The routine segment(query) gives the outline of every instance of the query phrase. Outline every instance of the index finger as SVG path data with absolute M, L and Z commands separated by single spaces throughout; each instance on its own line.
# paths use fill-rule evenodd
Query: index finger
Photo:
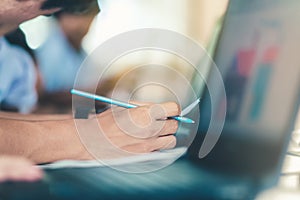
M 165 119 L 172 116 L 178 116 L 180 113 L 180 108 L 178 104 L 174 102 L 167 102 L 159 104 L 154 104 L 149 106 L 151 118 L 152 117 L 156 119 Z
M 150 102 L 146 102 L 134 101 L 129 101 L 129 103 L 134 105 L 141 106 L 147 106 L 152 105 L 154 104 Z

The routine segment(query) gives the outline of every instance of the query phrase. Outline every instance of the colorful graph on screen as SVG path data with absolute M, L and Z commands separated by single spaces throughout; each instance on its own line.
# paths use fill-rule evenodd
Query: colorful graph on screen
M 276 60 L 278 55 L 278 46 L 274 45 L 264 48 L 264 51 L 259 53 L 258 52 L 257 48 L 242 48 L 237 51 L 234 58 L 232 63 L 231 68 L 228 73 L 225 80 L 227 100 L 227 116 L 229 120 L 235 120 L 239 118 L 242 108 L 247 89 L 251 81 L 252 85 L 251 86 L 250 102 L 249 117 L 250 119 L 255 120 L 260 117 L 265 100 L 267 91 L 271 76 L 273 68 L 273 64 Z

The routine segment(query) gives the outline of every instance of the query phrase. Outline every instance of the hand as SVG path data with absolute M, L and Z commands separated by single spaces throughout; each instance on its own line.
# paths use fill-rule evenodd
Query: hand
M 176 103 L 170 102 L 166 102 L 168 103 L 158 104 L 146 105 L 131 109 L 113 108 L 97 116 L 100 126 L 106 137 L 114 145 L 123 150 L 134 153 L 146 153 L 162 149 L 169 149 L 175 147 L 176 143 L 176 138 L 173 134 L 178 130 L 178 122 L 175 120 L 166 119 L 171 116 L 177 116 L 180 112 L 179 107 Z
M 0 156 L 0 182 L 9 181 L 34 181 L 38 180 L 42 178 L 42 171 L 38 168 L 34 166 L 33 165 L 30 161 L 22 157 L 10 156 Z

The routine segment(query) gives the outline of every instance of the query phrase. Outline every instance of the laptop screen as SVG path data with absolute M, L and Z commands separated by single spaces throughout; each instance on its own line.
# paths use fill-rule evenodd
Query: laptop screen
M 300 16 L 298 12 L 300 6 L 300 2 L 296 0 L 269 1 L 269 0 L 244 1 L 232 0 L 224 25 L 222 36 L 216 53 L 215 62 L 221 72 L 224 81 L 227 98 L 227 111 L 226 126 L 232 128 L 243 128 L 250 129 L 265 135 L 270 139 L 275 139 L 285 132 L 290 122 L 299 88 L 300 68 L 299 49 L 300 29 L 297 25 L 296 19 Z
M 207 164 L 211 167 L 221 168 L 230 171 L 239 171 L 244 173 L 259 174 L 271 173 L 277 170 L 284 150 L 291 131 L 291 126 L 294 122 L 294 118 L 298 109 L 300 85 L 300 31 L 297 20 L 300 16 L 299 10 L 300 6 L 300 0 L 231 0 L 225 18 L 220 38 L 215 52 L 214 61 L 222 76 L 226 93 L 226 99 L 208 100 L 210 95 L 204 92 L 201 101 L 200 129 L 196 139 L 192 145 L 190 152 L 198 157 L 199 146 L 204 146 L 207 128 L 212 116 L 216 116 L 212 125 L 218 124 L 218 114 L 210 110 L 212 104 L 217 107 L 216 112 L 226 110 L 226 118 L 223 130 L 218 142 L 206 158 L 200 159 L 201 163 Z M 213 84 L 215 79 L 211 74 L 208 79 Z M 219 88 L 218 83 L 214 87 Z

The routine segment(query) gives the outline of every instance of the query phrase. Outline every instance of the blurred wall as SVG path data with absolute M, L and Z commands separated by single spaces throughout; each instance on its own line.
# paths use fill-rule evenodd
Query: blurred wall
M 113 36 L 129 30 L 140 28 L 160 28 L 172 30 L 183 34 L 189 36 L 203 45 L 207 44 L 216 22 L 225 11 L 228 0 L 149 0 L 99 0 L 101 11 L 91 31 L 84 44 L 87 50 L 89 51 L 93 49 L 99 44 Z
M 217 22 L 225 12 L 228 2 L 228 0 L 188 0 L 187 2 L 186 0 L 187 8 L 187 19 L 188 31 L 188 35 L 197 41 L 205 46 L 211 38 L 211 36 Z
M 100 6 L 102 11 L 97 18 L 89 34 L 86 38 L 84 45 L 87 51 L 91 51 L 103 42 L 115 35 L 138 28 L 159 28 L 171 30 L 185 35 L 198 42 L 201 46 L 206 47 L 211 37 L 216 24 L 225 11 L 228 0 L 139 0 L 99 0 Z M 184 96 L 187 89 L 178 81 L 179 77 L 175 73 L 183 75 L 190 80 L 194 71 L 192 66 L 176 56 L 156 51 L 141 51 L 132 53 L 121 58 L 110 66 L 110 69 L 106 75 L 109 79 L 114 79 L 115 77 L 122 78 L 122 74 L 128 73 L 133 68 L 137 66 L 152 63 L 169 66 L 177 71 L 171 74 L 167 68 L 160 68 L 150 67 L 137 74 L 129 76 L 131 80 L 125 81 L 133 84 L 130 85 L 134 88 L 146 79 L 154 79 L 159 82 L 159 80 L 168 80 L 168 85 L 176 85 L 180 90 L 176 92 L 178 96 Z M 146 87 L 137 91 L 134 96 L 139 100 L 149 101 L 166 100 L 174 100 L 174 95 L 169 95 L 165 88 L 160 88 L 156 85 Z M 119 94 L 126 94 L 126 88 L 118 88 Z M 174 46 L 182 45 L 184 48 L 184 44 L 179 44 L 174 41 Z M 130 86 L 123 84 L 130 92 Z M 136 73 L 132 71 L 129 73 Z
M 198 42 L 201 46 L 206 47 L 216 24 L 224 12 L 228 0 L 99 0 L 99 4 L 101 8 L 101 12 L 95 19 L 88 34 L 85 38 L 83 43 L 83 47 L 88 53 L 93 51 L 99 45 L 110 38 L 118 34 L 135 29 L 144 28 L 158 28 L 171 30 L 185 35 Z M 127 72 L 134 67 L 139 65 L 153 63 L 164 65 L 175 69 L 177 73 L 191 79 L 194 68 L 177 56 L 168 54 L 164 52 L 152 51 L 145 51 L 143 52 L 136 52 L 130 55 L 124 56 L 110 66 L 110 70 L 106 75 L 105 79 L 110 80 L 105 83 L 105 88 L 109 84 L 115 84 L 118 78 L 122 78 L 122 74 Z M 176 76 L 166 68 L 151 68 L 151 70 L 145 70 L 137 75 L 128 76 L 128 84 L 125 84 L 126 87 L 136 87 L 142 80 L 154 77 L 157 79 L 167 80 L 169 85 L 176 85 L 180 90 L 178 94 L 184 96 L 185 89 L 178 81 L 179 76 Z M 21 26 L 26 33 L 33 48 L 37 48 L 45 36 L 49 31 L 47 28 L 47 21 L 44 17 L 26 23 Z M 154 99 L 166 100 L 170 99 L 170 95 L 163 96 L 169 92 L 156 87 L 147 86 L 145 90 L 139 89 L 136 95 L 137 99 L 148 100 L 156 100 Z M 174 41 L 174 46 L 184 46 L 184 44 L 179 44 Z M 101 62 L 101 57 L 106 55 L 99 55 L 98 61 Z M 44 31 L 31 31 L 33 30 L 46 30 Z

